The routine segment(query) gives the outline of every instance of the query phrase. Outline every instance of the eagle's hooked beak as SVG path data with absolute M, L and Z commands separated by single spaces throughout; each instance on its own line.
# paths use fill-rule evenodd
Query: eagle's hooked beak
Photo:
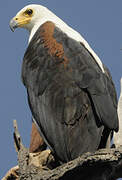
M 13 19 L 12 18 L 9 25 L 11 30 L 14 32 L 15 29 L 19 27 L 19 25 L 17 21 Z

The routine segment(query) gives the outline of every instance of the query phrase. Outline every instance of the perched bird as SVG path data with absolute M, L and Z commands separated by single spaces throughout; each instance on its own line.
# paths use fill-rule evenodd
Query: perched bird
M 118 133 L 114 133 L 114 143 L 116 147 L 120 147 L 118 146 L 122 145 L 122 79 L 121 77 L 120 84 L 120 95 L 118 103 L 118 112 L 119 122 L 120 126 L 119 124 L 119 129 Z
M 27 88 L 28 100 L 34 121 L 41 135 L 45 142 L 57 159 L 61 162 L 67 162 L 86 152 L 94 151 L 102 147 L 106 147 L 107 139 L 112 131 L 118 131 L 117 101 L 115 88 L 110 74 L 107 68 L 103 64 L 99 58 L 80 34 L 74 30 L 49 10 L 47 8 L 40 5 L 28 5 L 18 12 L 16 16 L 10 21 L 10 27 L 12 31 L 19 27 L 27 29 L 30 33 L 29 40 L 29 44 L 24 56 L 22 68 L 22 80 L 26 88 Z

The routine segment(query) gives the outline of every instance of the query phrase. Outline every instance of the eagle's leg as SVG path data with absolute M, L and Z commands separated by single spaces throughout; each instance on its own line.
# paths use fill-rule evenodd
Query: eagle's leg
M 36 126 L 34 122 L 32 122 L 31 138 L 30 143 L 29 152 L 31 153 L 38 152 L 42 151 L 46 149 L 46 143 L 45 145 L 44 141 L 40 135 Z

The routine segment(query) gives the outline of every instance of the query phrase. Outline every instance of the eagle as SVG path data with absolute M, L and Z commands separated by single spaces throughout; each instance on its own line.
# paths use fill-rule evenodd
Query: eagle
M 109 137 L 113 131 L 118 131 L 117 99 L 116 92 L 112 78 L 109 71 L 89 45 L 85 39 L 76 31 L 69 26 L 47 8 L 41 5 L 31 4 L 20 10 L 10 21 L 10 27 L 12 31 L 19 27 L 27 29 L 29 32 L 29 40 L 27 49 L 24 55 L 22 67 L 22 81 L 27 90 L 28 101 L 30 109 L 32 113 L 33 120 L 41 136 L 56 158 L 62 163 L 67 162 L 76 158 L 86 152 L 92 152 L 100 148 L 106 148 Z

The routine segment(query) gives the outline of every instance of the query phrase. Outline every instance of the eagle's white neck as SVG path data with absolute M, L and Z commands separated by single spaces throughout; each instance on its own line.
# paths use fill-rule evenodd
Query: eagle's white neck
M 37 23 L 32 29 L 30 32 L 28 44 L 29 44 L 34 35 L 38 29 L 41 25 L 40 23 Z
M 103 73 L 105 73 L 102 62 L 101 61 L 94 51 L 92 49 L 84 38 L 76 31 L 69 26 L 54 14 L 50 11 L 48 9 L 49 13 L 49 17 L 47 14 L 46 18 L 42 18 L 40 23 L 40 20 L 36 22 L 32 29 L 31 29 L 29 38 L 29 42 L 30 42 L 33 36 L 36 32 L 39 27 L 43 24 L 48 21 L 51 21 L 59 28 L 71 38 L 77 41 L 82 43 L 85 47 L 92 55 L 100 67 Z

